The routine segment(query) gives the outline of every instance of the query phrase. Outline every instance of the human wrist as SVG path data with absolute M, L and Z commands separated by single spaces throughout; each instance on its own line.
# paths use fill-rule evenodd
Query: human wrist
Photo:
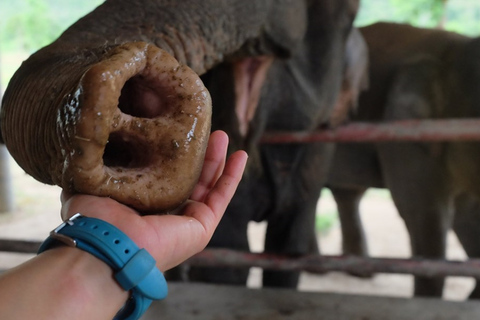
M 123 232 L 112 224 L 97 218 L 87 217 L 77 213 L 52 231 L 49 236 L 40 247 L 38 252 L 42 253 L 56 247 L 62 243 L 79 249 L 94 256 L 112 268 L 115 279 L 123 290 L 130 293 L 130 297 L 114 318 L 119 319 L 137 320 L 145 312 L 153 300 L 159 300 L 165 298 L 167 294 L 167 284 L 161 271 L 157 268 L 155 259 L 144 249 L 139 247 Z
M 69 313 L 67 318 L 71 319 L 75 319 L 71 313 L 76 312 L 83 320 L 85 317 L 85 310 L 84 306 L 88 306 L 93 309 L 103 309 L 102 313 L 112 319 L 128 298 L 129 293 L 122 289 L 113 276 L 113 271 L 106 263 L 86 252 L 75 248 L 64 246 L 60 246 L 45 252 L 38 257 L 44 256 L 51 264 L 55 264 L 57 269 L 56 280 L 56 289 L 60 296 L 65 298 L 66 309 Z M 95 311 L 95 315 L 99 314 Z
M 0 307 L 2 320 L 31 319 L 46 320 L 67 319 L 71 320 L 96 319 L 112 319 L 118 310 L 128 298 L 128 293 L 121 289 L 113 278 L 111 269 L 103 262 L 83 251 L 73 248 L 62 246 L 45 252 L 22 264 L 0 275 L 0 285 L 4 290 L 0 291 Z

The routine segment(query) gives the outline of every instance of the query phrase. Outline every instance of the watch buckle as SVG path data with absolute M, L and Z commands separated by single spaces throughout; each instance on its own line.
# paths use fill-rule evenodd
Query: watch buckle
M 68 246 L 72 247 L 76 247 L 78 245 L 77 244 L 76 240 L 65 235 L 59 233 L 59 231 L 68 225 L 72 225 L 74 220 L 82 216 L 81 215 L 80 213 L 77 213 L 71 217 L 67 220 L 65 221 L 56 228 L 50 232 L 50 237 L 51 237 L 62 242 Z

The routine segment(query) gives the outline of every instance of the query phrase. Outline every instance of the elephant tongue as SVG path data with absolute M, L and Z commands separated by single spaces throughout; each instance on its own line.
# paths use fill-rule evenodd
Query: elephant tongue
M 246 136 L 250 122 L 254 117 L 259 100 L 262 87 L 266 77 L 267 72 L 273 60 L 273 57 L 256 57 L 252 58 L 247 58 L 239 61 L 234 64 L 235 90 L 236 97 L 235 106 L 236 115 L 239 122 L 239 131 L 242 136 Z

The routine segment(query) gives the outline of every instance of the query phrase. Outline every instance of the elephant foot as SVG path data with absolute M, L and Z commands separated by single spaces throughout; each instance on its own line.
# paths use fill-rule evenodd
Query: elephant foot
M 414 294 L 415 296 L 432 297 L 442 297 L 443 290 L 444 284 L 444 279 L 438 278 L 432 278 L 416 277 L 415 280 L 415 287 Z
M 263 270 L 263 286 L 266 287 L 291 288 L 294 289 L 298 286 L 300 276 L 300 272 L 292 271 L 279 271 Z
M 375 273 L 368 271 L 351 271 L 346 273 L 349 274 L 349 275 L 357 278 L 366 279 L 372 279 L 375 275 Z
M 365 244 L 352 246 L 347 246 L 344 242 L 343 249 L 344 255 L 350 256 L 354 256 L 359 257 L 368 258 L 368 252 L 367 248 Z M 346 273 L 350 275 L 352 275 L 351 276 L 364 279 L 370 279 L 374 277 L 375 273 L 371 271 L 367 270 L 357 270 L 353 271 L 350 271 Z
M 214 267 L 210 268 L 200 267 L 190 267 L 188 279 L 189 281 L 231 285 L 242 286 L 246 286 L 248 278 L 249 272 L 249 268 L 220 268 Z
M 477 282 L 475 287 L 470 294 L 468 299 L 476 300 L 480 299 L 480 287 Z

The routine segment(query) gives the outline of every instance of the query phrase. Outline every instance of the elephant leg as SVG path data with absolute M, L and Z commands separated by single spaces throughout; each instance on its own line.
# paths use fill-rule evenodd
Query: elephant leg
M 306 204 L 301 209 L 302 214 L 295 214 L 295 210 L 281 217 L 277 217 L 268 221 L 265 244 L 265 252 L 270 253 L 282 254 L 296 256 L 319 253 L 317 242 L 311 239 L 315 239 L 315 220 L 316 200 L 312 203 Z M 296 288 L 299 280 L 300 272 L 263 270 L 263 285 L 266 287 L 275 287 Z
M 412 255 L 420 258 L 439 259 L 445 258 L 447 232 L 451 226 L 453 215 L 453 184 L 445 160 L 448 150 L 443 143 L 385 143 L 377 144 L 381 166 L 386 185 L 390 190 L 396 206 L 405 223 L 410 236 Z M 419 56 L 403 62 L 399 65 L 392 77 L 386 98 L 384 114 L 384 120 L 389 121 L 411 119 L 424 119 L 436 117 L 442 106 L 443 93 L 441 82 L 441 63 L 434 58 Z M 422 296 L 442 296 L 444 278 L 415 277 L 415 295 Z
M 321 190 L 325 184 L 334 149 L 334 145 L 317 143 L 308 145 L 280 146 L 267 146 L 263 147 L 266 166 L 270 171 L 275 192 L 276 201 L 267 219 L 268 223 L 265 244 L 265 252 L 277 254 L 297 256 L 309 254 L 319 254 L 318 245 L 315 240 L 315 227 L 316 209 Z M 301 272 L 263 270 L 263 286 L 296 288 Z
M 448 215 L 441 207 L 431 209 L 424 205 L 415 205 L 415 207 L 407 208 L 401 204 L 402 217 L 404 218 L 411 239 L 412 255 L 416 257 L 434 259 L 445 259 L 446 245 L 446 238 L 448 229 L 445 222 L 445 216 Z M 444 278 L 419 277 L 415 277 L 414 296 L 434 296 L 441 297 L 443 292 L 444 282 Z M 422 217 L 413 217 L 418 214 L 424 215 Z
M 453 228 L 458 238 L 469 258 L 480 258 L 480 203 L 478 199 L 468 194 L 462 194 L 455 199 L 455 215 L 453 224 Z M 469 297 L 471 299 L 480 299 L 480 287 L 478 279 L 476 285 Z
M 387 187 L 390 189 L 395 204 L 409 232 L 413 257 L 436 259 L 445 259 L 446 241 L 447 232 L 451 226 L 453 214 L 453 201 L 451 197 L 450 183 L 441 161 L 430 154 L 426 145 L 420 144 L 398 143 L 380 145 L 380 159 Z M 415 296 L 442 296 L 444 278 L 415 277 Z
M 359 206 L 361 200 L 367 188 L 355 188 L 329 187 L 332 193 L 336 202 L 341 225 L 343 254 L 348 255 L 352 255 L 366 257 L 368 256 L 368 247 L 361 219 L 360 215 Z M 366 278 L 373 277 L 371 272 L 356 272 L 350 272 L 350 274 L 357 277 Z
M 247 224 L 240 224 L 233 219 L 228 219 L 228 211 L 215 232 L 208 246 L 210 248 L 226 248 L 239 251 L 249 252 L 249 247 L 247 235 Z M 188 279 L 191 281 L 224 284 L 246 286 L 249 273 L 249 268 L 208 267 L 190 267 Z
M 342 245 L 343 253 L 349 255 L 368 256 L 368 252 L 366 240 L 360 216 L 359 207 L 360 201 L 366 190 L 366 188 L 351 188 L 329 187 L 336 202 L 341 224 L 342 238 Z

